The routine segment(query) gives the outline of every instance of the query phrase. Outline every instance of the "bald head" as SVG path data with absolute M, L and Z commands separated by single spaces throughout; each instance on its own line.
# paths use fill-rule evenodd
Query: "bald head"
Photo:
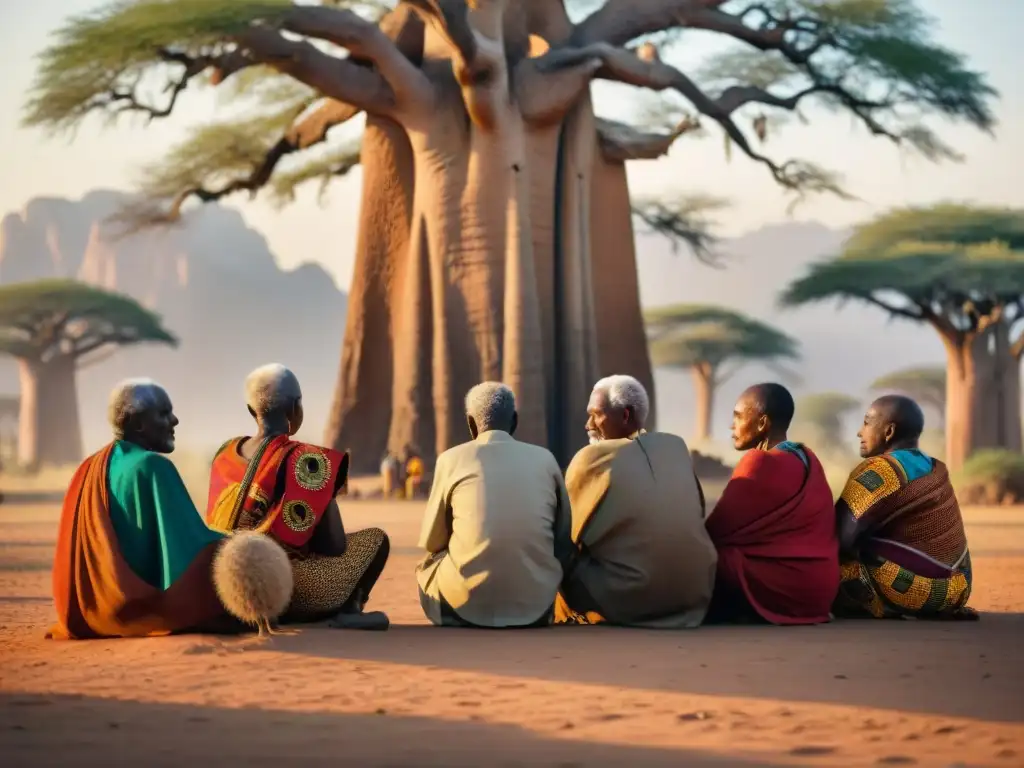
M 274 363 L 259 367 L 249 374 L 245 382 L 246 403 L 250 413 L 257 421 L 263 431 L 295 433 L 301 425 L 302 417 L 301 399 L 302 395 L 298 380 L 294 373 L 281 364 Z
M 733 413 L 732 432 L 734 447 L 738 450 L 748 450 L 766 441 L 775 443 L 784 441 L 793 418 L 795 409 L 794 400 L 788 389 L 778 383 L 762 383 L 750 387 L 742 393 L 738 400 Z
M 900 395 L 886 395 L 874 401 L 866 412 L 863 424 L 859 432 L 861 457 L 866 458 L 901 449 L 917 449 L 919 440 L 923 432 L 925 423 L 923 411 L 913 399 Z
M 179 422 L 173 412 L 173 407 L 168 393 L 152 379 L 134 378 L 122 381 L 114 388 L 109 399 L 108 416 L 115 439 L 134 443 L 148 450 L 163 453 L 171 453 L 174 449 L 174 429 Z

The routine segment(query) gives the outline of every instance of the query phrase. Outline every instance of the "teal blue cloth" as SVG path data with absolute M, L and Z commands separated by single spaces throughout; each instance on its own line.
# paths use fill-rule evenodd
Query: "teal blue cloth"
M 802 444 L 792 441 L 786 440 L 775 446 L 775 449 L 791 453 L 799 457 L 805 466 L 809 466 L 809 460 L 807 455 L 803 448 Z
M 208 528 L 191 499 L 176 468 L 168 458 L 125 441 L 117 441 L 112 449 L 108 471 L 108 483 L 111 520 L 122 556 L 138 577 L 152 586 L 166 590 L 180 577 L 196 556 L 208 545 L 222 539 L 224 535 Z
M 931 473 L 934 467 L 933 460 L 925 454 L 919 450 L 913 449 L 902 449 L 890 452 L 890 456 L 898 461 L 906 473 L 908 478 L 908 482 L 914 481 Z

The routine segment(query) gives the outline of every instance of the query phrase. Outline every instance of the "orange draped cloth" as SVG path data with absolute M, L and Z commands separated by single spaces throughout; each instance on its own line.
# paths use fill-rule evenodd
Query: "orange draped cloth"
M 840 577 L 833 497 L 823 469 L 815 454 L 801 445 L 792 450 L 750 451 L 740 461 L 705 525 L 718 551 L 715 602 L 732 597 L 744 599 L 761 618 L 771 623 L 789 625 L 822 623 L 830 620 L 830 608 L 838 590 Z M 806 465 L 797 451 L 807 457 Z
M 85 460 L 73 476 L 64 500 L 53 567 L 53 593 L 58 620 L 46 636 L 55 639 L 80 639 L 164 635 L 199 627 L 226 615 L 212 584 L 212 559 L 220 542 L 215 541 L 205 546 L 176 580 L 165 590 L 142 580 L 131 568 L 121 552 L 111 520 L 108 473 L 113 444 Z

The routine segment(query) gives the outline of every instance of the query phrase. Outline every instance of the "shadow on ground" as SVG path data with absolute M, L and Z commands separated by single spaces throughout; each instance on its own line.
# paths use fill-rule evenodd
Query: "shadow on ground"
M 107 766 L 114 765 L 177 766 L 215 762 L 222 765 L 279 766 L 300 763 L 304 766 L 475 766 L 484 765 L 507 766 L 750 766 L 767 764 L 718 758 L 697 751 L 618 746 L 545 738 L 518 727 L 477 722 L 459 722 L 388 714 L 362 715 L 146 703 L 81 696 L 45 696 L 0 694 L 0 749 L 7 765 L 29 768 L 37 766 Z
M 1007 722 L 1024 722 L 1024 668 L 1019 649 L 1024 632 L 1023 614 L 985 614 L 980 622 L 950 623 L 849 621 L 810 627 L 709 627 L 679 632 L 574 626 L 512 631 L 450 629 L 425 626 L 395 626 L 385 635 L 312 627 L 296 636 L 277 638 L 274 651 L 316 657 L 368 661 L 526 678 L 709 695 L 851 705 Z M 985 696 L 936 695 L 936 691 L 976 690 L 979 683 L 986 691 Z M 322 633 L 338 632 L 337 642 L 326 641 Z M 549 633 L 560 635 L 556 644 Z M 942 653 L 933 658 L 928 649 Z

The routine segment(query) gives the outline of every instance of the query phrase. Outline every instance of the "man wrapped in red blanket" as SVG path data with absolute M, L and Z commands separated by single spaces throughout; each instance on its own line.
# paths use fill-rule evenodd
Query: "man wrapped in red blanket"
M 715 589 L 708 621 L 765 621 L 780 625 L 812 624 L 830 621 L 830 608 L 838 590 L 840 571 L 832 494 L 819 460 L 809 449 L 786 438 L 795 408 L 791 394 L 779 384 L 761 384 L 744 391 L 735 407 L 732 426 L 734 446 L 745 453 L 705 525 L 719 553 Z

